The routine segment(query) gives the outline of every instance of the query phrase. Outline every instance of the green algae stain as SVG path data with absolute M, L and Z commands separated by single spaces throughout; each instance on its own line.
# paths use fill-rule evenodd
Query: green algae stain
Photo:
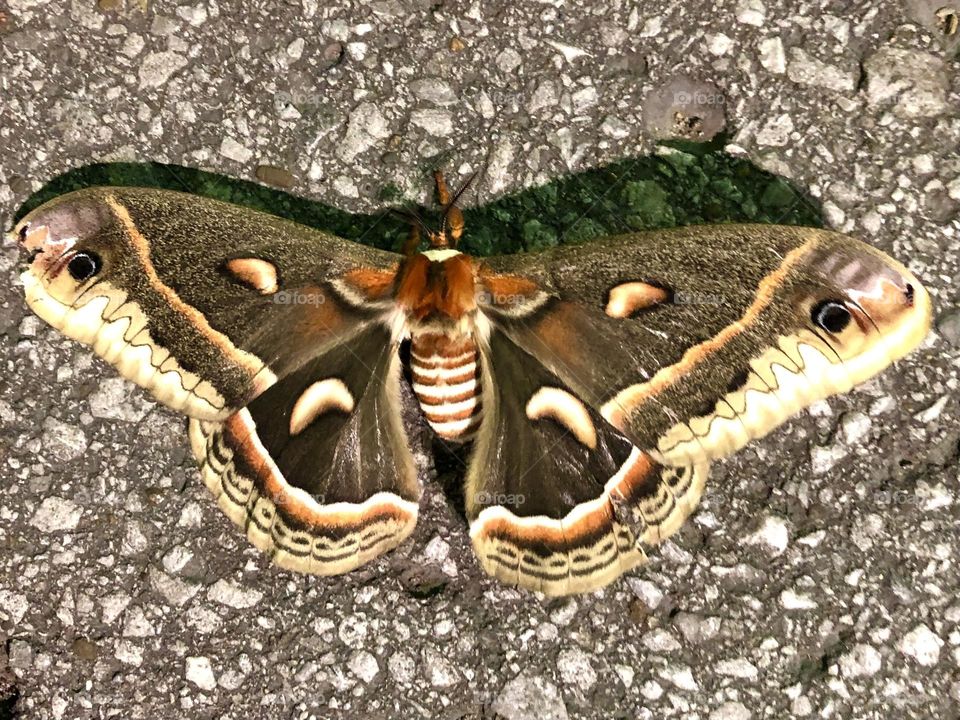
M 662 147 L 658 154 L 621 160 L 609 165 L 556 179 L 548 184 L 503 196 L 482 206 L 465 208 L 466 231 L 460 248 L 477 256 L 541 250 L 558 245 L 583 243 L 605 235 L 700 223 L 750 222 L 822 226 L 819 205 L 783 179 L 761 169 L 746 160 L 723 153 L 721 142 L 703 146 L 686 143 Z M 85 166 L 60 175 L 37 192 L 18 210 L 18 217 L 58 194 L 95 185 L 142 186 L 184 191 L 265 211 L 350 239 L 381 248 L 399 250 L 407 236 L 408 222 L 387 210 L 372 214 L 351 213 L 259 184 L 184 167 L 150 163 L 111 163 Z M 403 205 L 400 189 L 391 182 L 370 192 L 386 205 L 414 210 L 429 224 L 437 221 L 437 209 Z M 465 197 L 467 205 L 472 201 L 469 190 Z

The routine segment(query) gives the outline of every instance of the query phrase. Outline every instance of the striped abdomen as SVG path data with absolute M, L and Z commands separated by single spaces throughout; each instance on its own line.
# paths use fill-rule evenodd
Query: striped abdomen
M 450 336 L 438 333 L 413 333 L 411 341 L 411 367 L 414 391 L 430 425 L 437 434 L 447 440 L 464 442 L 472 439 L 479 423 L 481 414 L 479 357 L 476 345 L 470 336 Z

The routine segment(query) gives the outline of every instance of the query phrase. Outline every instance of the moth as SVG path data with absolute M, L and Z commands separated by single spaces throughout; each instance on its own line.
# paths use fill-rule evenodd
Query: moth
M 467 447 L 465 506 L 473 548 L 484 570 L 504 582 L 551 595 L 593 591 L 644 561 L 649 551 L 677 531 L 699 502 L 711 465 L 765 434 L 809 404 L 865 381 L 917 346 L 929 331 L 932 307 L 926 290 L 904 266 L 861 241 L 827 230 L 766 225 L 712 225 L 615 236 L 544 252 L 477 259 L 456 249 L 465 231 L 462 213 L 438 173 L 444 222 L 421 242 L 416 223 L 403 254 L 377 250 L 252 210 L 186 194 L 152 189 L 97 187 L 63 195 L 29 213 L 13 230 L 28 257 L 22 279 L 27 303 L 39 317 L 94 351 L 166 406 L 189 416 L 189 438 L 204 481 L 227 516 L 282 568 L 322 575 L 346 573 L 400 544 L 415 528 L 421 489 L 401 414 L 415 403 L 438 438 Z

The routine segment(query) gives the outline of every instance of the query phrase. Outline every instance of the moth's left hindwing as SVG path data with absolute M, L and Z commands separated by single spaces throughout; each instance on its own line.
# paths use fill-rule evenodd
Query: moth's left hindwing
M 226 514 L 245 530 L 251 542 L 284 568 L 326 575 L 349 571 L 398 544 L 410 534 L 416 522 L 419 491 L 416 471 L 400 418 L 401 387 L 398 352 L 386 328 L 371 324 L 281 380 L 222 424 L 191 420 L 191 443 L 205 482 Z
M 28 304 L 40 316 L 68 336 L 85 343 L 164 404 L 191 416 L 191 441 L 205 481 L 228 516 L 246 528 L 249 538 L 284 567 L 325 574 L 347 571 L 398 544 L 415 526 L 420 489 L 401 421 L 397 341 L 391 327 L 390 304 L 381 301 L 400 258 L 239 207 L 180 193 L 130 188 L 96 188 L 62 196 L 27 215 L 15 230 L 31 254 L 29 269 L 22 275 Z

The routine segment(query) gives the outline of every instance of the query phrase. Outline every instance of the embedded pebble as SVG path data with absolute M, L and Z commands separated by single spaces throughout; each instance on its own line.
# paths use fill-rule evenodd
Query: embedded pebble
M 792 590 L 785 590 L 780 594 L 781 605 L 788 610 L 806 610 L 816 608 L 818 603 L 805 593 L 798 593 Z
M 844 445 L 836 442 L 833 446 L 814 446 L 811 450 L 811 471 L 816 475 L 824 474 L 828 472 L 849 454 L 848 448 Z
M 0 617 L 3 617 L 14 625 L 19 624 L 28 609 L 28 603 L 27 599 L 24 595 L 7 590 L 0 590 Z
M 559 689 L 552 683 L 542 677 L 521 674 L 506 683 L 492 704 L 491 709 L 496 715 L 507 720 L 527 720 L 532 717 L 541 720 L 568 720 L 569 716 Z
M 87 437 L 83 430 L 79 427 L 65 423 L 52 417 L 47 417 L 43 423 L 43 442 L 45 451 L 50 454 L 52 458 L 60 462 L 68 462 L 76 459 L 83 455 L 89 445 Z
M 664 596 L 663 591 L 655 584 L 652 581 L 639 577 L 632 576 L 627 578 L 627 583 L 636 596 L 642 600 L 644 604 L 648 609 L 652 610 L 659 606 Z
M 208 691 L 213 691 L 217 685 L 215 676 L 209 658 L 200 656 L 198 657 L 187 657 L 185 661 L 185 675 L 187 680 L 203 690 Z
M 259 603 L 263 595 L 260 591 L 250 588 L 245 588 L 231 581 L 222 579 L 214 583 L 208 591 L 207 596 L 210 600 L 237 609 L 247 609 Z
M 200 591 L 200 585 L 192 584 L 178 578 L 172 577 L 151 567 L 149 574 L 150 581 L 153 588 L 158 592 L 171 604 L 178 607 L 186 604 Z
M 185 67 L 189 62 L 183 54 L 171 51 L 149 52 L 141 63 L 138 74 L 141 88 L 146 89 L 159 87 L 167 83 L 170 78 Z
M 740 0 L 737 5 L 737 20 L 742 23 L 758 27 L 762 27 L 764 24 L 766 10 L 762 0 Z
M 771 72 L 777 74 L 783 74 L 786 70 L 786 59 L 782 41 L 779 37 L 764 39 L 759 45 L 759 56 L 762 67 Z
M 758 668 L 748 660 L 740 657 L 739 659 L 725 660 L 718 663 L 717 668 L 717 672 L 722 675 L 746 679 L 755 679 L 759 674 Z
M 931 631 L 927 625 L 921 623 L 915 627 L 902 638 L 898 646 L 901 652 L 923 666 L 928 667 L 935 666 L 939 661 L 941 649 L 944 643 L 940 637 Z
M 342 141 L 337 148 L 337 155 L 346 162 L 350 162 L 358 155 L 390 136 L 391 132 L 388 122 L 375 103 L 366 102 L 358 105 L 350 114 L 347 124 L 347 129 Z
M 757 133 L 756 140 L 759 145 L 781 147 L 787 144 L 794 127 L 791 117 L 787 114 L 783 114 L 769 119 L 761 130 Z
M 644 646 L 650 650 L 657 652 L 672 652 L 680 649 L 681 646 L 677 639 L 667 631 L 662 629 L 658 629 L 644 636 L 642 639 Z
M 446 656 L 432 647 L 427 647 L 424 652 L 424 669 L 427 680 L 433 687 L 444 688 L 457 684 L 460 680 L 459 672 Z
M 741 702 L 727 702 L 722 705 L 710 713 L 709 720 L 750 720 L 753 714 Z
M 95 417 L 128 422 L 139 422 L 156 405 L 146 400 L 142 392 L 136 391 L 132 385 L 124 379 L 114 377 L 101 380 L 98 388 L 89 398 L 90 413 Z
M 871 645 L 861 643 L 854 646 L 840 657 L 839 665 L 844 677 L 851 678 L 867 677 L 875 675 L 882 667 L 882 658 L 879 652 Z
M 845 69 L 831 65 L 816 58 L 809 54 L 803 49 L 794 47 L 789 52 L 790 57 L 787 67 L 787 75 L 790 80 L 799 84 L 820 87 L 836 93 L 850 93 L 856 89 L 860 74 L 858 69 Z
M 395 681 L 402 684 L 409 684 L 414 680 L 417 671 L 415 660 L 405 653 L 399 651 L 391 655 L 388 661 L 388 671 Z
M 351 671 L 365 683 L 369 684 L 376 676 L 379 672 L 379 665 L 375 656 L 369 652 L 365 651 L 358 651 L 353 654 L 348 662 L 348 666 Z
M 123 632 L 123 636 L 129 638 L 141 638 L 150 637 L 156 635 L 156 629 L 146 616 L 142 608 L 138 607 L 132 607 L 127 610 L 124 621 Z
M 841 418 L 841 422 L 840 427 L 844 437 L 845 442 L 852 445 L 859 443 L 868 436 L 872 423 L 871 417 L 863 413 L 855 411 L 846 413 Z
M 511 48 L 506 48 L 498 54 L 495 61 L 498 68 L 504 73 L 511 73 L 522 63 L 522 59 L 518 52 Z
M 538 84 L 531 96 L 526 106 L 528 113 L 535 114 L 542 110 L 555 107 L 559 101 L 559 95 L 556 83 L 550 80 L 546 80 Z
M 53 496 L 45 498 L 30 520 L 30 524 L 45 533 L 50 533 L 76 529 L 78 525 L 84 509 L 72 501 L 61 497 Z
M 699 685 L 693 676 L 691 668 L 671 666 L 664 669 L 659 673 L 661 678 L 671 683 L 678 688 L 685 691 L 694 692 L 699 690 Z
M 418 126 L 431 135 L 440 136 L 445 136 L 450 135 L 453 131 L 453 119 L 450 112 L 442 109 L 420 109 L 412 112 L 410 118 L 412 123 Z
M 414 96 L 421 100 L 431 103 L 438 106 L 446 106 L 455 105 L 458 101 L 458 97 L 449 83 L 438 78 L 424 78 L 410 83 L 409 87 Z
M 230 136 L 222 139 L 219 151 L 222 156 L 239 163 L 246 163 L 250 161 L 254 152 Z
M 864 65 L 867 80 L 865 92 L 869 104 L 879 106 L 893 106 L 893 112 L 902 117 L 932 117 L 942 114 L 948 107 L 947 95 L 949 84 L 947 67 L 942 59 L 932 54 L 920 53 L 914 50 L 889 47 L 884 47 L 865 60 Z
M 687 642 L 695 645 L 710 641 L 716 637 L 721 627 L 721 619 L 717 617 L 705 617 L 693 613 L 681 612 L 674 618 L 674 622 Z
M 557 659 L 557 668 L 564 683 L 569 686 L 575 686 L 585 691 L 590 689 L 597 681 L 597 674 L 591 663 L 590 658 L 579 648 L 570 648 L 561 651 Z
M 956 347 L 960 347 L 960 311 L 953 311 L 947 313 L 940 318 L 937 323 L 937 330 L 948 342 Z
M 782 554 L 789 545 L 789 532 L 786 523 L 783 518 L 772 516 L 766 516 L 759 529 L 747 538 L 747 542 L 764 546 L 774 556 Z

